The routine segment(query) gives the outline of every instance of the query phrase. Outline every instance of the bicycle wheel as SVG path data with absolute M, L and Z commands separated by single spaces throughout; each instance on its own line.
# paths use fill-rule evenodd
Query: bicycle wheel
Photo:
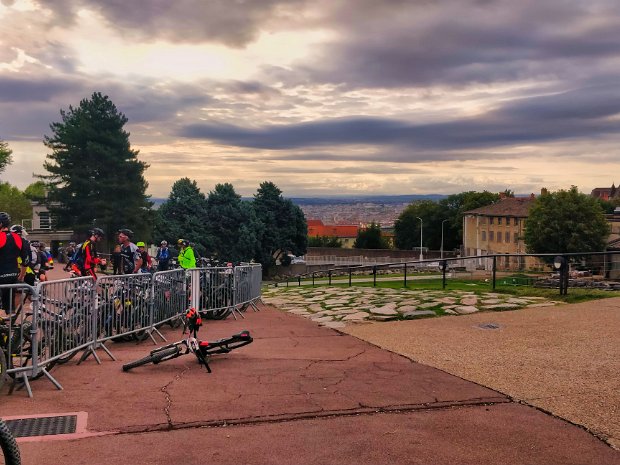
M 6 376 L 7 368 L 5 356 L 4 351 L 1 347 L 0 350 L 0 389 L 2 388 L 6 380 Z
M 2 449 L 4 457 L 4 463 L 7 465 L 20 465 L 21 461 L 19 449 L 17 444 L 15 440 L 8 427 L 4 421 L 0 420 L 0 445 Z
M 204 318 L 207 319 L 217 320 L 221 320 L 225 319 L 232 313 L 230 308 L 220 308 L 222 309 L 211 310 L 204 313 Z
M 122 366 L 122 370 L 126 372 L 134 368 L 150 363 L 156 364 L 160 362 L 165 359 L 173 358 L 179 355 L 179 349 L 178 345 L 167 349 L 156 352 L 149 355 L 143 358 L 129 363 Z
M 237 335 L 228 338 L 215 341 L 209 344 L 206 348 L 202 347 L 203 354 L 208 355 L 223 354 L 228 353 L 234 350 L 249 344 L 253 341 L 248 332 L 247 336 L 242 337 Z

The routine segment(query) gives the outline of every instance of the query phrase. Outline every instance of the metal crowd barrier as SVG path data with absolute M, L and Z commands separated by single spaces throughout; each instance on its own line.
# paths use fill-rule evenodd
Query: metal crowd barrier
M 7 359 L 0 374 L 0 388 L 6 375 L 22 382 L 32 398 L 29 380 L 45 376 L 59 389 L 63 388 L 48 372 L 54 365 L 67 362 L 81 352 L 80 363 L 91 355 L 100 363 L 96 350 L 103 349 L 112 360 L 116 360 L 104 343 L 110 340 L 143 340 L 150 337 L 155 342 L 153 332 L 165 340 L 157 328 L 166 322 L 175 328 L 190 305 L 208 317 L 224 318 L 232 313 L 235 318 L 250 306 L 258 311 L 255 302 L 260 300 L 262 268 L 259 264 L 235 267 L 205 268 L 189 270 L 177 269 L 149 274 L 102 276 L 95 282 L 89 277 L 41 282 L 34 288 L 25 284 L 0 285 L 0 290 L 10 293 L 10 305 L 7 311 L 0 311 L 0 358 Z

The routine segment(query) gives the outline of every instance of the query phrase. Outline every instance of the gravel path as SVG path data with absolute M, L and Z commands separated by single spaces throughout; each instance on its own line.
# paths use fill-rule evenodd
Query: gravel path
M 620 297 L 583 303 L 540 308 L 529 308 L 508 312 L 487 312 L 468 315 L 417 320 L 348 325 L 340 330 L 419 362 L 432 366 L 507 394 L 516 399 L 541 408 L 567 420 L 584 426 L 616 448 L 620 447 Z M 479 325 L 488 325 L 498 329 L 484 329 Z

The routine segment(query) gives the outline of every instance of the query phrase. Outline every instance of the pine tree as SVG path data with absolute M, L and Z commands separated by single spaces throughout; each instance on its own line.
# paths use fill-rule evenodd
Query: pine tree
M 50 174 L 41 176 L 47 182 L 49 189 L 49 206 L 57 227 L 66 227 L 81 232 L 95 225 L 105 230 L 108 240 L 113 239 L 116 230 L 122 226 L 135 230 L 137 240 L 148 240 L 151 228 L 151 203 L 146 193 L 147 183 L 144 177 L 144 171 L 148 166 L 137 158 L 138 152 L 130 148 L 129 133 L 122 129 L 128 120 L 116 107 L 108 97 L 96 91 L 89 100 L 83 99 L 77 108 L 70 106 L 68 111 L 60 110 L 62 121 L 50 124 L 52 135 L 44 137 L 44 144 L 52 151 L 48 156 L 43 168 Z

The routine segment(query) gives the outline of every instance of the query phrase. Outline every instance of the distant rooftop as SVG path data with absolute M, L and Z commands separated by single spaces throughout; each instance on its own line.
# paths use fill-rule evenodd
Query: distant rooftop
M 526 218 L 530 208 L 535 199 L 533 194 L 529 197 L 510 197 L 504 198 L 493 204 L 464 212 L 469 215 L 494 216 L 500 216 Z

